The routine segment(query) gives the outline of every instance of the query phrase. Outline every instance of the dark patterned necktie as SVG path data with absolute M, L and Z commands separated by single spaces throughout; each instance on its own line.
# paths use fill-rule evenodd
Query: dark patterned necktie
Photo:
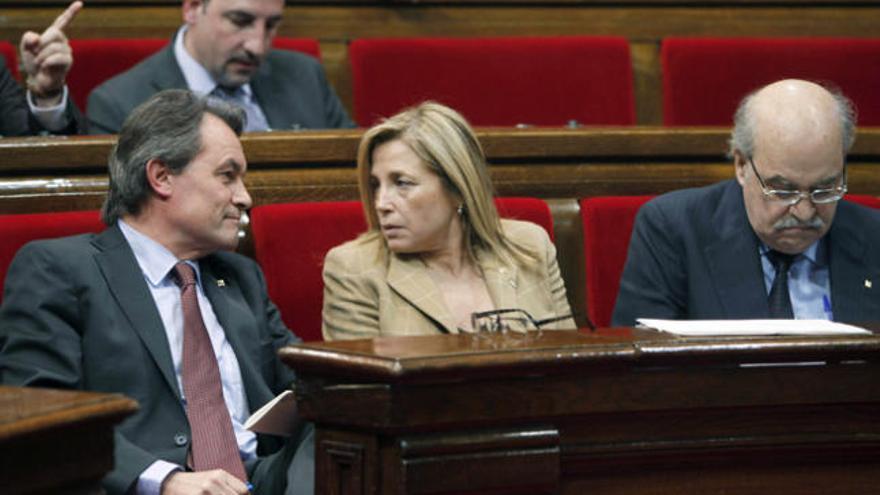
M 191 451 L 194 471 L 222 469 L 244 481 L 247 480 L 233 429 L 231 418 L 223 397 L 221 380 L 217 360 L 199 308 L 194 269 L 183 261 L 175 266 L 175 282 L 181 287 L 181 303 L 184 319 L 184 330 L 182 364 L 182 379 L 186 403 L 186 413 L 190 424 L 192 440 Z
M 768 258 L 775 268 L 775 275 L 768 298 L 769 312 L 771 318 L 778 318 L 791 319 L 794 317 L 789 293 L 788 280 L 788 273 L 795 255 L 786 254 L 771 250 L 766 253 Z

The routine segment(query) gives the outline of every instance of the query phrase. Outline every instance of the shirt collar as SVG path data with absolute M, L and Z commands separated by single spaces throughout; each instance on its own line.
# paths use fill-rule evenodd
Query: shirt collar
M 174 39 L 174 55 L 190 90 L 201 95 L 209 95 L 218 85 L 216 81 L 206 69 L 197 61 L 193 57 L 186 49 L 184 45 L 184 38 L 188 27 L 184 24 L 178 31 Z M 252 91 L 249 82 L 241 86 L 242 91 L 248 99 L 252 99 Z
M 824 236 L 813 243 L 803 252 L 798 255 L 798 257 L 802 257 L 807 259 L 814 265 L 821 267 L 827 265 L 827 249 L 825 240 L 825 236 Z M 761 255 L 765 256 L 771 249 L 761 241 L 759 247 Z
M 150 284 L 156 287 L 160 286 L 179 261 L 166 247 L 148 236 L 138 231 L 123 221 L 118 219 L 118 226 L 130 246 L 141 269 Z M 201 279 L 198 262 L 186 260 L 194 268 L 197 282 Z

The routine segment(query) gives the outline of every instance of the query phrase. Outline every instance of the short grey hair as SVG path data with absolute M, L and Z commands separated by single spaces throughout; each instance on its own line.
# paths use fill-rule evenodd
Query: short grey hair
M 186 90 L 173 89 L 158 93 L 132 111 L 123 124 L 116 143 L 111 152 L 108 160 L 109 190 L 102 208 L 102 219 L 106 225 L 114 225 L 121 216 L 138 214 L 152 192 L 146 177 L 146 164 L 151 160 L 158 160 L 165 164 L 173 174 L 179 174 L 202 149 L 201 123 L 205 115 L 209 113 L 221 119 L 239 136 L 242 132 L 246 116 L 242 109 L 216 98 L 201 96 Z
M 763 88 L 759 88 L 748 95 L 741 101 L 735 113 L 734 120 L 734 125 L 729 142 L 728 158 L 732 159 L 736 150 L 747 157 L 751 157 L 754 153 L 755 131 L 755 125 L 751 110 L 751 106 L 755 96 Z M 857 118 L 856 110 L 853 104 L 839 89 L 821 84 L 832 96 L 836 105 L 842 132 L 843 154 L 848 153 L 854 143 Z

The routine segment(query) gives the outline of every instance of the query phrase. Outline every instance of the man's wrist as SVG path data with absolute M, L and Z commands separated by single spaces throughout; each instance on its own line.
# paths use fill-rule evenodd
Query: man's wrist
M 63 95 L 65 85 L 63 84 L 56 88 L 50 89 L 40 87 L 33 76 L 27 76 L 26 83 L 27 91 L 32 95 L 34 103 L 38 106 L 45 107 L 54 106 L 59 103 Z

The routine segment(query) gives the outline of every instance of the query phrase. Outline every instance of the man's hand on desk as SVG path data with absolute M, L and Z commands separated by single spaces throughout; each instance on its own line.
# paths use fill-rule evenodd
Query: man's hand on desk
M 239 479 L 223 470 L 217 470 L 194 472 L 187 472 L 179 471 L 172 473 L 167 477 L 162 485 L 161 495 L 245 495 L 249 493 L 248 487 Z

